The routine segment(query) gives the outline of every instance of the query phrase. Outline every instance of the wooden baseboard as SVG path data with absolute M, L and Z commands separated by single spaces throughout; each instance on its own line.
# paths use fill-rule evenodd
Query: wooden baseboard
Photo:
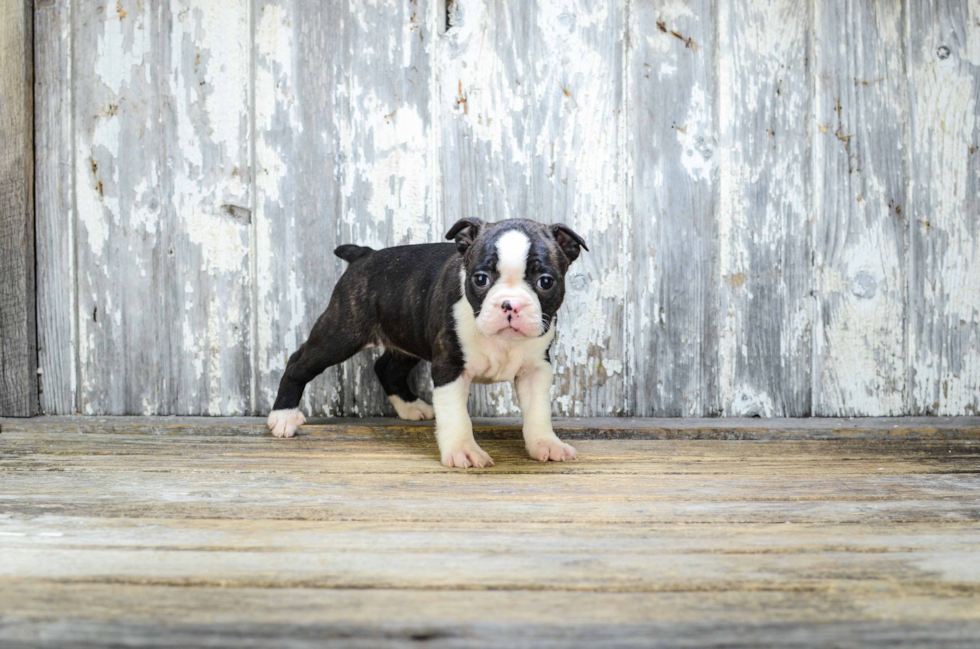
M 839 418 L 769 419 L 747 418 L 717 419 L 695 418 L 556 418 L 552 423 L 560 436 L 571 440 L 668 440 L 672 439 L 772 441 L 781 440 L 980 440 L 980 417 L 901 417 L 897 418 Z M 115 433 L 161 435 L 237 436 L 263 436 L 269 434 L 263 417 L 136 417 L 52 416 L 27 419 L 0 419 L 0 431 L 32 431 L 79 433 Z M 300 430 L 299 435 L 327 440 L 370 438 L 410 438 L 432 436 L 433 422 L 407 422 L 392 418 L 312 418 Z M 516 418 L 474 418 L 474 431 L 478 439 L 515 439 L 521 436 L 520 420 Z

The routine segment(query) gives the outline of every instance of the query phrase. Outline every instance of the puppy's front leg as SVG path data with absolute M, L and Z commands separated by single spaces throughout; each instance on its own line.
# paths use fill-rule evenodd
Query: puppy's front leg
M 577 452 L 572 446 L 561 441 L 554 433 L 551 421 L 551 411 L 550 390 L 552 383 L 552 369 L 549 363 L 542 363 L 515 377 L 515 386 L 523 419 L 523 434 L 526 448 L 531 457 L 540 461 L 561 461 L 577 459 Z
M 436 418 L 436 435 L 441 457 L 442 464 L 448 467 L 465 468 L 474 467 L 481 468 L 494 465 L 492 459 L 477 444 L 473 436 L 472 423 L 467 410 L 467 404 L 470 382 L 464 373 L 452 382 L 433 388 L 433 406 Z

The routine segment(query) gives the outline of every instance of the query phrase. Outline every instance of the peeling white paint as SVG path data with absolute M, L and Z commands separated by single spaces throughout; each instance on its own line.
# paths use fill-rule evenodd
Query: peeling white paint
M 743 386 L 733 394 L 730 406 L 730 416 L 739 417 L 758 417 L 769 418 L 776 415 L 776 410 L 771 396 L 767 393 L 755 390 L 747 386 Z
M 293 65 L 293 26 L 289 15 L 284 7 L 276 3 L 266 2 L 261 5 L 259 19 L 256 26 L 255 41 L 256 54 L 259 60 L 255 70 L 255 115 L 257 128 L 268 130 L 273 127 L 273 120 L 277 110 L 285 109 L 289 116 L 289 127 L 302 133 L 303 123 L 298 114 L 298 105 L 292 80 L 294 74 Z
M 135 17 L 127 21 L 119 16 L 113 3 L 107 1 L 104 5 L 103 30 L 97 42 L 97 55 L 95 59 L 95 74 L 117 97 L 123 92 L 124 86 L 131 81 L 134 73 L 145 75 L 145 81 L 149 82 L 150 67 L 145 65 L 151 46 L 152 31 L 146 28 L 142 21 L 137 22 Z
M 907 282 L 904 247 L 907 225 L 902 213 L 909 213 L 904 178 L 908 121 L 907 79 L 887 76 L 886 70 L 901 69 L 905 21 L 901 5 L 887 4 L 881 7 L 854 6 L 844 16 L 831 7 L 816 7 L 815 24 L 818 39 L 837 38 L 844 20 L 851 24 L 875 20 L 875 49 L 871 52 L 838 46 L 818 49 L 815 59 L 815 117 L 811 132 L 814 144 L 814 213 L 822 217 L 815 222 L 813 261 L 816 286 L 813 346 L 813 407 L 815 415 L 900 415 L 907 411 L 905 329 Z M 872 114 L 873 120 L 861 119 Z
M 681 162 L 691 177 L 697 180 L 709 180 L 714 167 L 713 160 L 714 148 L 712 140 L 711 125 L 704 123 L 705 118 L 709 116 L 711 112 L 707 109 L 705 92 L 700 86 L 694 85 L 691 89 L 688 115 L 682 127 L 675 129 L 679 143 L 683 151 Z
M 973 26 L 980 18 L 980 2 L 972 1 L 966 10 L 965 42 L 938 28 L 922 34 L 920 50 L 913 50 L 914 64 L 911 71 L 912 155 L 920 161 L 921 175 L 913 178 L 913 236 L 923 257 L 915 260 L 918 284 L 913 286 L 913 299 L 919 298 L 926 315 L 923 330 L 915 320 L 910 328 L 911 396 L 916 411 L 947 415 L 980 413 L 980 262 L 980 234 L 976 226 L 976 195 L 970 195 L 980 184 L 975 152 L 979 143 L 975 89 L 980 81 L 980 35 Z M 947 58 L 939 57 L 939 46 L 947 46 Z
M 294 17 L 287 6 L 272 1 L 261 4 L 255 30 L 256 65 L 254 70 L 256 135 L 254 147 L 255 237 L 255 279 L 258 283 L 255 324 L 256 329 L 253 380 L 258 383 L 254 390 L 258 403 L 270 404 L 274 401 L 279 374 L 285 366 L 288 355 L 297 349 L 305 333 L 307 296 L 297 276 L 295 263 L 284 264 L 277 256 L 282 243 L 277 222 L 285 216 L 294 224 L 294 214 L 284 215 L 285 199 L 281 191 L 290 173 L 290 162 L 275 134 L 281 130 L 302 138 L 303 122 L 300 118 L 294 78 Z M 279 270 L 284 266 L 288 269 L 284 278 Z
M 195 211 L 188 215 L 186 226 L 186 233 L 191 242 L 200 246 L 204 262 L 204 268 L 210 273 L 241 273 L 245 267 L 246 259 L 248 253 L 247 236 L 241 224 L 222 213 L 207 213 L 203 211 Z
M 76 207 L 78 219 L 85 231 L 89 248 L 97 255 L 101 255 L 108 238 L 108 230 L 102 202 L 97 189 L 98 180 L 93 178 L 91 171 L 91 159 L 87 160 L 81 156 L 76 156 L 75 167 L 75 176 L 80 180 L 76 193 Z
M 426 202 L 428 138 L 423 120 L 413 106 L 393 105 L 384 102 L 373 92 L 355 85 L 351 94 L 351 102 L 354 109 L 351 121 L 356 127 L 359 142 L 369 141 L 370 155 L 362 148 L 353 146 L 353 133 L 349 146 L 349 157 L 356 162 L 348 171 L 348 181 L 345 185 L 345 196 L 351 200 L 356 192 L 368 195 L 366 209 L 348 210 L 344 216 L 349 225 L 367 221 L 379 224 L 391 223 L 389 235 L 394 239 L 391 243 L 421 243 L 430 240 L 432 233 Z M 357 241 L 362 245 L 385 246 L 387 242 L 381 239 L 374 241 Z
M 719 282 L 721 317 L 718 348 L 719 400 L 728 415 L 744 409 L 737 400 L 769 385 L 777 394 L 770 395 L 774 416 L 809 411 L 809 405 L 798 398 L 808 390 L 785 378 L 792 374 L 805 378 L 802 369 L 810 367 L 810 320 L 797 315 L 808 308 L 809 290 L 791 283 L 783 269 L 806 261 L 810 188 L 805 163 L 808 157 L 805 117 L 809 109 L 809 94 L 803 62 L 808 31 L 806 15 L 800 12 L 798 3 L 789 0 L 766 7 L 718 6 L 719 55 L 717 60 L 719 135 Z M 786 357 L 764 356 L 748 345 L 751 338 L 762 334 L 756 328 L 762 312 L 774 323 L 764 335 L 777 337 L 776 346 L 784 353 L 791 350 L 807 361 L 802 364 Z M 736 38 L 740 30 L 751 30 L 753 38 Z M 765 298 L 754 289 L 765 286 Z M 800 321 L 808 323 L 804 327 L 792 326 Z
M 724 275 L 735 277 L 743 276 L 747 271 L 745 240 L 739 235 L 747 230 L 747 207 L 740 189 L 744 185 L 742 144 L 732 132 L 737 92 L 733 87 L 738 77 L 733 57 L 719 57 L 717 70 L 719 87 L 723 90 L 718 96 L 721 142 L 719 148 L 719 207 L 718 211 L 719 243 L 719 267 Z M 737 335 L 741 329 L 741 313 L 735 299 L 729 297 L 720 301 L 723 312 L 720 321 L 718 370 L 723 404 L 733 400 L 736 383 L 736 350 L 739 344 Z M 730 25 L 733 17 L 728 3 L 722 3 L 718 9 L 718 21 L 720 25 Z M 723 30 L 720 34 L 718 47 L 722 51 L 731 51 L 734 46 L 730 34 Z M 723 89 L 734 89 L 728 93 Z
M 340 265 L 325 250 L 335 240 L 377 246 L 438 240 L 458 216 L 565 221 L 585 237 L 592 249 L 572 266 L 553 353 L 555 414 L 594 415 L 629 412 L 637 368 L 666 330 L 681 332 L 673 359 L 685 414 L 784 415 L 805 402 L 806 380 L 793 373 L 812 364 L 813 404 L 821 414 L 976 413 L 980 400 L 980 243 L 970 212 L 980 180 L 971 149 L 977 145 L 978 31 L 945 18 L 906 34 L 906 15 L 894 4 L 871 16 L 882 60 L 870 61 L 863 38 L 828 41 L 821 36 L 822 7 L 806 13 L 798 1 L 720 3 L 707 18 L 696 2 L 668 1 L 652 7 L 571 0 L 527 5 L 460 0 L 452 4 L 453 28 L 443 35 L 440 6 L 370 0 L 328 17 L 315 3 L 173 0 L 163 5 L 108 3 L 76 21 L 74 179 L 79 261 L 76 330 L 79 405 L 84 412 L 168 412 L 173 403 L 208 414 L 238 414 L 250 408 L 244 377 L 254 378 L 257 404 L 272 402 L 280 372 L 321 311 Z M 645 74 L 677 87 L 676 127 L 666 143 L 678 149 L 634 184 L 634 152 L 646 155 L 630 117 L 651 107 L 637 103 Z M 366 353 L 308 391 L 310 413 L 373 413 L 382 403 Z M 671 309 L 669 289 L 658 284 L 645 302 L 636 278 L 671 277 L 670 243 L 679 242 L 714 263 L 700 316 Z M 910 124 L 912 196 L 901 217 L 893 213 L 895 171 L 860 147 L 870 119 Z M 820 99 L 841 92 L 818 65 L 862 47 L 861 70 L 909 71 L 908 79 L 844 79 L 865 105 L 909 91 L 909 115 L 854 108 L 848 95 L 840 112 Z M 707 219 L 633 204 L 637 191 L 711 199 L 717 232 L 697 231 Z M 474 390 L 473 408 L 482 414 L 519 414 L 512 388 L 502 385 Z M 129 376 L 149 336 L 161 338 L 161 378 L 148 371 Z M 886 223 L 909 218 L 914 252 L 905 275 L 903 243 Z M 623 23 L 636 9 L 646 11 L 655 28 L 632 31 L 627 50 Z M 669 234 L 655 245 L 631 240 L 645 218 Z M 133 310 L 146 294 L 162 304 L 150 323 Z M 846 181 L 818 163 L 836 157 L 855 168 Z M 651 376 L 647 391 L 677 389 L 666 372 Z M 710 43 L 684 40 L 708 19 Z M 821 193 L 836 182 L 854 189 L 855 197 Z M 910 309 L 916 309 L 921 325 L 899 330 Z M 842 222 L 821 230 L 814 222 L 838 213 Z M 971 26 L 980 16 L 980 1 L 965 7 Z M 858 7 L 848 6 L 842 20 L 861 20 Z M 775 324 L 760 331 L 761 311 Z M 913 21 L 931 12 L 914 6 Z M 316 178 L 310 168 L 334 170 Z

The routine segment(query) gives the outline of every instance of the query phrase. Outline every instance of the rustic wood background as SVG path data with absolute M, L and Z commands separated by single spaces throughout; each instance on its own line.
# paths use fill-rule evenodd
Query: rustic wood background
M 455 219 L 524 217 L 569 223 L 593 249 L 573 266 L 555 350 L 554 410 L 560 415 L 747 416 L 977 414 L 980 407 L 980 120 L 980 1 L 920 0 L 477 1 L 326 2 L 319 0 L 112 0 L 105 2 L 38 0 L 35 4 L 38 333 L 43 412 L 233 415 L 268 411 L 288 354 L 304 339 L 345 265 L 330 252 L 346 241 L 375 246 L 439 240 Z M 366 352 L 312 383 L 304 407 L 313 414 L 390 414 Z M 476 414 L 516 414 L 510 385 L 476 389 L 472 406 Z

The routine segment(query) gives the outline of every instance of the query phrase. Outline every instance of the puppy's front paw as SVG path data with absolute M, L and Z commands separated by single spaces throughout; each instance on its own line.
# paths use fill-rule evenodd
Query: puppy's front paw
M 569 461 L 577 459 L 577 451 L 570 445 L 563 442 L 555 436 L 548 438 L 531 440 L 526 443 L 526 448 L 529 454 L 532 458 L 542 462 L 553 461 Z
M 435 419 L 435 414 L 432 406 L 419 398 L 412 402 L 407 402 L 396 396 L 390 396 L 389 399 L 394 407 L 399 418 L 412 421 L 427 420 Z
M 441 451 L 441 461 L 444 466 L 452 468 L 468 468 L 472 467 L 481 468 L 493 466 L 494 462 L 487 453 L 482 450 L 473 440 L 455 444 Z
M 267 425 L 275 437 L 286 438 L 292 437 L 297 429 L 306 422 L 305 416 L 297 409 L 291 409 L 287 410 L 271 411 L 267 421 Z

